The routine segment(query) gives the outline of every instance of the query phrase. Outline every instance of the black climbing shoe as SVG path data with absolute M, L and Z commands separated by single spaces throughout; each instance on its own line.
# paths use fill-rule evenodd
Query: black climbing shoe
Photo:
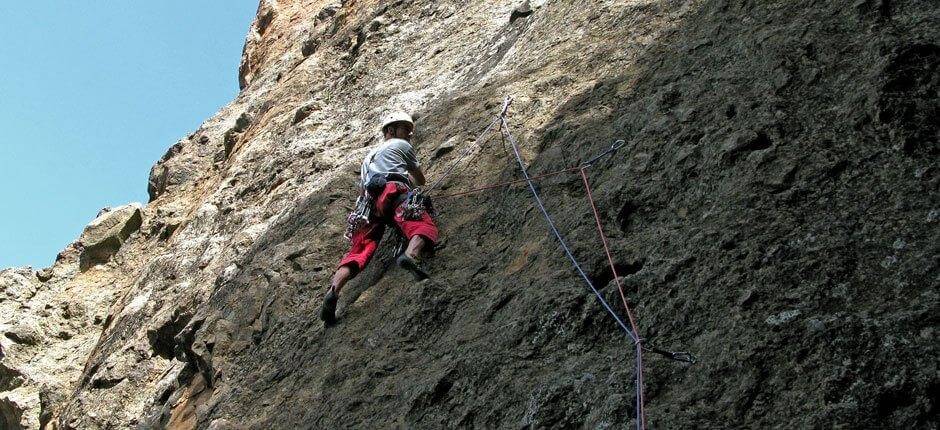
M 324 297 L 320 312 L 320 318 L 327 325 L 332 325 L 336 323 L 336 318 L 335 313 L 338 301 L 338 296 L 332 286 Z
M 413 276 L 416 281 L 420 281 L 429 278 L 429 276 L 419 265 L 415 259 L 409 257 L 405 254 L 401 254 L 397 260 L 397 265 L 402 268 L 411 272 Z

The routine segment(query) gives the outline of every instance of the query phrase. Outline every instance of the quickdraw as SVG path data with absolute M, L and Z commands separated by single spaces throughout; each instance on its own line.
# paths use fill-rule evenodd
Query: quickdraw
M 402 215 L 405 220 L 420 220 L 425 212 L 426 212 L 433 217 L 436 216 L 436 212 L 433 206 L 431 198 L 419 188 L 414 188 L 407 193 L 403 206 L 403 211 Z
M 344 236 L 347 240 L 351 241 L 354 234 L 369 223 L 373 205 L 373 199 L 368 193 L 364 193 L 357 198 L 356 207 L 347 217 L 347 224 Z

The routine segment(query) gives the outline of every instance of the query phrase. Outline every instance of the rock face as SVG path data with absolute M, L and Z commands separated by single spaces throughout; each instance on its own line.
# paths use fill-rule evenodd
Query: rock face
M 116 290 L 122 289 L 117 273 L 100 268 L 93 268 L 83 273 L 79 271 L 79 251 L 76 244 L 61 253 L 56 263 L 51 267 L 39 272 L 28 269 L 9 269 L 0 271 L 0 429 L 37 429 L 52 418 L 53 405 L 64 402 L 81 373 L 85 361 L 101 332 Z
M 80 257 L 80 268 L 85 271 L 93 265 L 107 262 L 121 247 L 128 238 L 142 226 L 141 204 L 134 203 L 116 208 L 112 210 L 107 210 L 86 226 L 79 240 L 84 247 Z
M 339 326 L 325 330 L 315 315 L 334 265 L 347 246 L 342 237 L 361 158 L 376 141 L 376 118 L 393 108 L 419 115 L 414 143 L 432 181 L 461 156 L 511 93 L 510 126 L 533 175 L 579 164 L 623 138 L 631 144 L 591 168 L 589 176 L 613 254 L 647 343 L 692 352 L 700 359 L 694 366 L 648 355 L 644 371 L 647 420 L 650 428 L 936 428 L 939 216 L 937 122 L 940 9 L 935 1 L 757 2 L 722 0 L 658 1 L 262 1 L 246 39 L 239 75 L 242 91 L 236 99 L 168 151 L 151 172 L 149 204 L 139 210 L 139 226 L 104 263 L 79 271 L 78 247 L 65 251 L 43 284 L 23 270 L 3 271 L 4 307 L 2 412 L 8 426 L 71 428 L 340 428 L 560 427 L 621 428 L 634 425 L 632 345 L 583 286 L 535 210 L 523 186 L 437 201 L 444 245 L 426 265 L 434 279 L 418 284 L 388 264 L 394 241 L 388 237 L 375 262 L 343 292 Z M 590 277 L 614 303 L 617 295 L 578 176 L 557 176 L 540 183 L 547 204 Z M 519 178 L 517 168 L 499 138 L 485 140 L 442 186 L 447 193 Z M 81 301 L 85 325 L 54 315 L 67 298 Z M 71 339 L 53 338 L 65 323 Z

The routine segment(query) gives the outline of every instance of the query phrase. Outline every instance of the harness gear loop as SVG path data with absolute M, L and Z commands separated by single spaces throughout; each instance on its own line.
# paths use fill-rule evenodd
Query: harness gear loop
M 351 241 L 354 234 L 359 230 L 368 224 L 374 204 L 372 196 L 367 192 L 360 195 L 357 199 L 355 208 L 347 217 L 347 224 L 344 236 L 348 241 Z
M 425 212 L 432 216 L 436 216 L 436 212 L 434 209 L 430 196 L 429 196 L 419 188 L 414 188 L 407 193 L 404 200 L 403 213 L 402 215 L 405 220 L 420 220 Z

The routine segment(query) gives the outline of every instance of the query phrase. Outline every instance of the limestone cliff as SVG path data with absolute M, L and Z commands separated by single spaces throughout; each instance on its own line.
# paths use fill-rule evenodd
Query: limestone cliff
M 522 186 L 439 201 L 443 245 L 426 265 L 434 279 L 417 285 L 397 269 L 385 270 L 390 245 L 340 300 L 340 325 L 325 330 L 315 314 L 333 267 L 347 245 L 342 237 L 361 158 L 378 139 L 376 118 L 393 108 L 419 115 L 415 144 L 432 180 L 484 129 L 506 94 L 515 97 L 509 116 L 532 174 L 573 166 L 623 138 L 631 144 L 593 169 L 591 179 L 616 261 L 645 339 L 662 347 L 691 350 L 700 360 L 694 365 L 647 357 L 645 393 L 649 428 L 936 428 L 940 183 L 937 91 L 940 86 L 940 7 L 934 2 L 907 0 L 813 1 L 675 0 L 502 1 L 262 0 L 247 38 L 238 76 L 242 90 L 236 99 L 167 151 L 151 170 L 148 205 L 104 212 L 50 269 L 0 271 L 0 412 L 4 428 L 278 428 L 623 427 L 634 424 L 632 347 L 570 267 Z M 552 212 L 593 280 L 613 299 L 615 288 L 578 177 L 562 175 L 539 184 Z M 518 178 L 517 167 L 499 139 L 491 139 L 444 184 L 452 192 Z

